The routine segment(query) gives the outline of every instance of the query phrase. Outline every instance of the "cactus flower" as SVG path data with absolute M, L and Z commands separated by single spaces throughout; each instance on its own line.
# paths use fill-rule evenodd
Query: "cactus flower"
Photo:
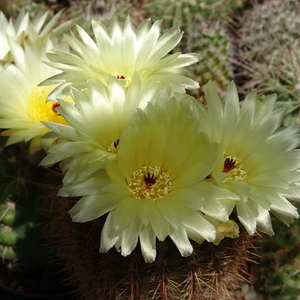
M 31 153 L 42 148 L 41 136 L 50 131 L 41 121 L 49 121 L 61 123 L 65 123 L 64 119 L 59 115 L 56 109 L 57 103 L 53 102 L 45 103 L 49 94 L 56 86 L 39 87 L 38 84 L 46 78 L 50 76 L 58 73 L 58 71 L 41 62 L 46 59 L 45 54 L 47 51 L 55 46 L 50 38 L 43 40 L 36 40 L 34 44 L 25 41 L 23 47 L 12 39 L 9 39 L 11 51 L 13 57 L 14 63 L 9 65 L 5 68 L 0 69 L 0 128 L 5 129 L 1 134 L 8 137 L 7 145 L 13 144 L 19 142 L 30 142 Z M 44 139 L 44 146 L 48 148 Z
M 270 235 L 274 234 L 271 223 L 270 212 L 288 225 L 292 223 L 294 218 L 298 218 L 297 209 L 287 200 L 299 200 L 300 196 L 299 187 L 300 150 L 296 149 L 300 143 L 299 137 L 300 129 L 298 125 L 294 125 L 284 128 L 279 128 L 286 109 L 274 109 L 276 95 L 271 95 L 262 100 L 258 100 L 256 91 L 251 92 L 240 105 L 237 91 L 233 82 L 229 85 L 224 103 L 219 97 L 213 84 L 209 82 L 205 87 L 207 108 L 199 104 L 199 117 L 203 122 L 203 130 L 211 140 L 219 143 L 222 150 L 213 171 L 207 180 L 238 195 L 239 199 L 235 204 L 239 220 L 251 236 L 257 230 L 261 231 Z
M 215 238 L 215 227 L 204 218 L 204 214 L 224 222 L 228 221 L 228 214 L 218 199 L 238 199 L 234 194 L 208 183 L 204 179 L 213 170 L 219 151 L 218 144 L 209 141 L 206 135 L 200 132 L 201 125 L 199 120 L 191 117 L 190 106 L 190 96 L 187 101 L 179 102 L 172 98 L 165 101 L 158 101 L 155 105 L 150 102 L 144 110 L 138 110 L 120 137 L 116 159 L 106 161 L 106 173 L 102 170 L 96 172 L 84 181 L 64 186 L 59 192 L 59 196 L 84 196 L 68 211 L 74 222 L 86 222 L 97 218 L 109 212 L 101 233 L 100 252 L 106 252 L 114 246 L 125 256 L 129 255 L 135 248 L 139 239 L 142 253 L 146 262 L 154 262 L 156 255 L 156 238 L 161 241 L 169 236 L 177 247 L 182 256 L 190 256 L 193 250 L 189 237 L 199 243 L 205 240 L 212 242 Z
M 41 15 L 36 16 L 32 21 L 29 15 L 29 12 L 25 12 L 25 10 L 21 10 L 18 15 L 16 19 L 10 18 L 8 21 L 2 11 L 0 11 L 0 66 L 5 66 L 10 64 L 14 62 L 14 60 L 10 50 L 11 44 L 10 39 L 14 40 L 17 43 L 23 48 L 25 41 L 33 43 L 37 40 L 48 40 L 50 32 L 52 34 L 51 38 L 53 42 L 64 31 L 70 26 L 70 22 L 64 23 L 54 29 L 53 28 L 55 24 L 61 16 L 62 12 L 57 13 L 46 25 L 46 23 L 49 13 L 48 11 Z
M 129 85 L 135 72 L 137 72 L 142 79 L 144 86 L 147 86 L 150 82 L 155 81 L 173 85 L 173 89 L 182 93 L 187 89 L 195 89 L 199 87 L 197 82 L 187 77 L 188 73 L 184 68 L 199 61 L 200 56 L 194 53 L 186 54 L 177 53 L 169 54 L 182 38 L 182 33 L 179 28 L 174 27 L 161 34 L 161 21 L 156 21 L 152 26 L 150 20 L 144 20 L 136 30 L 128 17 L 123 30 L 117 22 L 112 22 L 110 31 L 99 21 L 92 20 L 93 29 L 96 42 L 78 25 L 77 28 L 81 41 L 73 34 L 70 36 L 66 35 L 65 40 L 74 51 L 70 53 L 64 51 L 56 50 L 50 51 L 47 56 L 50 61 L 49 65 L 64 72 L 43 82 L 44 85 L 62 82 L 71 83 L 80 90 L 86 88 L 88 79 L 99 80 L 106 84 L 108 76 L 111 75 L 122 81 L 125 86 Z
M 75 105 L 58 100 L 61 106 L 57 108 L 61 116 L 63 116 L 69 125 L 60 124 L 55 122 L 42 122 L 49 128 L 60 137 L 64 138 L 65 140 L 58 142 L 49 149 L 48 154 L 43 160 L 41 164 L 48 167 L 58 162 L 62 161 L 61 166 L 62 170 L 66 173 L 63 180 L 64 184 L 74 181 L 80 181 L 98 169 L 104 168 L 104 160 L 115 158 L 117 151 L 119 139 L 130 118 L 138 107 L 143 109 L 147 103 L 156 99 L 160 90 L 160 84 L 154 82 L 143 90 L 140 78 L 137 73 L 133 77 L 130 85 L 127 89 L 117 78 L 110 76 L 106 85 L 100 81 L 92 82 L 91 80 L 85 93 L 72 87 L 71 92 Z M 168 93 L 165 89 L 163 94 L 169 97 Z

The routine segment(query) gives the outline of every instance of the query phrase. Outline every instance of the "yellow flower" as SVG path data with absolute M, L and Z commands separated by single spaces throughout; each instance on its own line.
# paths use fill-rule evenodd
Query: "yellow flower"
M 116 159 L 106 161 L 106 174 L 104 170 L 97 171 L 81 182 L 65 185 L 59 192 L 59 196 L 83 196 L 69 212 L 74 222 L 84 222 L 93 220 L 109 212 L 101 233 L 100 252 L 107 252 L 113 245 L 125 256 L 129 255 L 135 248 L 139 239 L 142 253 L 146 262 L 153 262 L 156 257 L 156 239 L 162 241 L 169 236 L 175 244 L 182 256 L 192 255 L 193 249 L 189 237 L 199 243 L 205 240 L 214 241 L 216 232 L 214 226 L 204 218 L 204 215 L 226 222 L 228 218 L 228 213 L 218 199 L 237 199 L 236 195 L 228 191 L 223 190 L 204 180 L 213 170 L 219 151 L 218 144 L 209 141 L 206 135 L 201 133 L 201 122 L 193 116 L 194 103 L 195 99 L 187 96 L 179 101 L 173 98 L 169 99 L 161 99 L 154 104 L 149 103 L 144 110 L 139 109 L 134 115 L 120 137 Z
M 164 96 L 169 97 L 169 93 L 165 90 L 161 91 L 159 83 L 154 82 L 143 90 L 140 77 L 135 74 L 129 87 L 127 89 L 116 77 L 110 76 L 106 85 L 99 81 L 94 82 L 89 81 L 85 93 L 72 87 L 71 94 L 76 106 L 60 101 L 58 102 L 62 105 L 58 109 L 60 115 L 66 119 L 69 125 L 63 125 L 55 123 L 42 122 L 60 137 L 64 138 L 65 140 L 52 146 L 49 150 L 47 155 L 40 164 L 48 167 L 58 162 L 62 161 L 61 166 L 66 173 L 63 180 L 64 184 L 74 181 L 80 181 L 95 171 L 104 167 L 104 161 L 107 159 L 113 159 L 116 155 L 121 134 L 128 123 L 130 118 L 137 108 L 144 108 L 148 102 L 153 101 L 159 96 L 159 90 Z
M 5 67 L 10 64 L 14 63 L 14 59 L 11 53 L 11 44 L 10 40 L 12 40 L 18 44 L 22 47 L 24 47 L 24 42 L 30 43 L 34 44 L 37 40 L 44 41 L 50 37 L 53 43 L 58 42 L 58 37 L 70 26 L 70 22 L 66 22 L 54 29 L 53 28 L 55 24 L 61 16 L 61 12 L 57 13 L 50 21 L 48 20 L 49 12 L 45 12 L 42 16 L 38 15 L 34 19 L 30 19 L 29 12 L 25 12 L 25 10 L 21 10 L 18 15 L 16 19 L 10 18 L 8 21 L 4 14 L 0 10 L 0 46 L 0 66 Z
M 258 100 L 255 91 L 251 92 L 240 105 L 237 91 L 233 82 L 229 85 L 226 97 L 224 102 L 218 97 L 215 86 L 210 82 L 205 87 L 207 106 L 198 105 L 199 117 L 203 122 L 203 131 L 214 141 L 219 143 L 222 149 L 213 172 L 208 180 L 221 187 L 229 190 L 237 194 L 239 198 L 235 205 L 239 219 L 250 235 L 258 230 L 270 235 L 274 234 L 269 213 L 270 212 L 279 218 L 288 225 L 298 216 L 297 209 L 287 200 L 300 200 L 299 185 L 300 150 L 296 149 L 299 145 L 299 126 L 290 126 L 286 128 L 279 128 L 285 112 L 284 108 L 274 110 L 276 96 L 272 95 L 263 100 Z M 235 207 L 227 206 L 228 211 Z M 233 201 L 227 203 L 233 204 Z
M 46 78 L 59 72 L 41 62 L 46 59 L 45 55 L 47 51 L 55 46 L 50 39 L 41 40 L 37 40 L 32 44 L 25 41 L 23 47 L 12 39 L 9 39 L 11 53 L 14 63 L 0 70 L 0 128 L 5 129 L 1 134 L 9 137 L 7 144 L 8 145 L 24 141 L 30 141 L 30 146 L 32 153 L 40 149 L 44 145 L 47 149 L 49 140 L 40 140 L 41 136 L 50 131 L 47 127 L 42 124 L 41 121 L 49 121 L 61 123 L 65 123 L 64 119 L 58 115 L 56 108 L 58 102 L 46 103 L 46 99 L 55 86 L 38 87 L 38 84 Z
M 110 31 L 100 22 L 92 20 L 93 29 L 96 41 L 91 38 L 81 27 L 77 26 L 78 33 L 82 41 L 76 38 L 74 34 L 64 37 L 73 50 L 73 54 L 57 50 L 50 51 L 47 56 L 50 61 L 49 65 L 62 71 L 62 75 L 52 77 L 44 82 L 44 85 L 56 82 L 64 82 L 71 83 L 80 90 L 86 88 L 88 79 L 99 80 L 106 84 L 108 76 L 111 75 L 122 81 L 125 86 L 129 85 L 135 72 L 137 72 L 142 79 L 144 87 L 153 81 L 159 81 L 168 85 L 172 84 L 174 90 L 183 92 L 187 89 L 195 89 L 199 87 L 198 83 L 187 77 L 188 73 L 186 67 L 199 61 L 200 56 L 192 53 L 188 54 L 182 54 L 180 53 L 168 54 L 175 47 L 182 37 L 182 33 L 178 28 L 174 27 L 161 34 L 161 21 L 157 21 L 152 26 L 150 20 L 144 20 L 136 30 L 128 17 L 123 30 L 117 22 L 112 22 Z

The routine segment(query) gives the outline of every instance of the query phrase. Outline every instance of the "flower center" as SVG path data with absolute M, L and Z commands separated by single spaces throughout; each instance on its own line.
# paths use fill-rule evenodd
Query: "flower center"
M 227 173 L 232 170 L 236 168 L 236 163 L 234 159 L 227 157 L 226 157 L 224 161 L 224 167 L 222 171 L 222 172 Z
M 46 121 L 64 124 L 67 124 L 63 117 L 59 115 L 56 109 L 60 104 L 56 102 L 46 102 L 47 98 L 50 93 L 56 86 L 44 86 L 40 87 L 38 86 L 30 92 L 28 104 L 28 116 L 32 121 L 37 123 L 41 121 Z M 72 103 L 73 102 L 70 96 L 66 100 Z
M 113 142 L 107 147 L 107 151 L 112 153 L 115 154 L 117 153 L 117 148 L 120 140 L 119 139 Z
M 57 102 L 55 102 L 52 106 L 52 110 L 54 113 L 58 113 L 57 112 L 56 108 L 60 106 L 61 105 Z
M 230 175 L 230 176 L 223 181 L 225 182 L 229 180 L 241 181 L 246 179 L 247 175 L 247 173 L 243 168 L 243 163 L 242 165 L 238 159 L 239 158 L 229 156 L 227 155 L 224 160 L 224 163 L 222 172 L 227 173 Z
M 164 169 L 156 165 L 154 166 L 144 166 L 141 168 L 133 171 L 132 176 L 128 183 L 128 187 L 130 191 L 134 194 L 137 199 L 151 199 L 155 200 L 163 197 L 170 192 L 172 183 L 170 175 L 165 172 Z
M 124 75 L 117 75 L 116 78 L 119 79 L 126 81 L 125 82 L 125 87 L 128 87 L 129 86 L 131 82 L 131 78 L 129 77 L 126 78 Z

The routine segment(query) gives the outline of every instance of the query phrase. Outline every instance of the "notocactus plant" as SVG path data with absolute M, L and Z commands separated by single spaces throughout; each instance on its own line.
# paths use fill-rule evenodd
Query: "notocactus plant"
M 0 191 L 0 252 L 4 263 L 9 269 L 13 269 L 17 271 L 27 271 L 41 268 L 47 252 L 43 252 L 41 236 L 45 234 L 44 227 L 45 218 L 40 208 L 46 205 L 41 189 L 37 184 L 45 174 L 45 170 L 37 166 L 37 162 L 41 159 L 38 154 L 34 157 L 29 155 L 29 151 L 25 145 L 16 144 L 18 145 L 4 147 L 4 143 L 6 138 L 1 137 L 1 144 L 0 167 L 1 168 Z
M 296 300 L 300 293 L 300 285 L 299 283 L 300 275 L 300 223 L 298 219 L 288 228 L 282 225 L 282 223 L 274 218 L 273 222 L 276 233 L 273 237 L 268 237 L 264 236 L 261 245 L 261 252 L 263 255 L 260 266 L 260 273 L 261 271 L 260 279 L 264 286 L 264 289 L 270 298 L 272 300 Z M 299 208 L 299 204 L 295 205 Z
M 107 1 L 91 0 L 93 1 L 85 0 L 72 0 L 64 2 L 60 0 L 60 9 L 62 8 L 66 9 L 64 15 L 66 20 L 73 20 L 74 22 L 92 35 L 93 32 L 91 23 L 91 19 L 99 20 L 105 24 L 109 24 L 110 20 L 114 18 L 120 21 L 125 21 L 129 15 L 133 21 L 136 19 L 140 21 L 143 17 L 143 12 L 139 0 L 131 0 L 133 1 L 124 0 L 120 1 L 116 0 Z M 55 4 L 51 6 L 55 11 Z
M 148 16 L 153 19 L 164 19 L 164 27 L 179 26 L 184 31 L 184 35 L 180 44 L 176 46 L 176 51 L 187 52 L 194 52 L 198 53 L 202 56 L 202 60 L 198 63 L 190 68 L 190 71 L 194 73 L 194 79 L 198 81 L 200 85 L 200 89 L 192 92 L 193 96 L 202 99 L 204 94 L 202 88 L 210 80 L 215 81 L 219 94 L 224 94 L 225 88 L 233 77 L 231 65 L 232 56 L 231 58 L 230 40 L 227 32 L 228 18 L 233 11 L 245 4 L 245 1 L 220 1 L 208 1 L 192 1 L 186 0 L 178 1 L 166 0 L 164 1 L 156 1 L 146 4 L 145 7 Z
M 144 6 L 148 13 L 155 18 L 161 18 L 163 15 L 167 26 L 181 25 L 188 26 L 193 22 L 201 20 L 208 17 L 216 19 L 227 15 L 237 9 L 241 9 L 245 5 L 247 1 L 245 0 L 199 0 L 182 0 L 178 1 L 172 0 L 161 0 L 163 1 L 154 0 L 156 1 L 146 2 Z
M 105 253 L 99 253 L 99 235 L 106 218 L 105 215 L 93 221 L 82 223 L 72 222 L 67 210 L 79 200 L 75 198 L 58 198 L 54 196 L 53 201 L 58 205 L 52 214 L 51 223 L 54 234 L 53 244 L 59 249 L 61 262 L 68 268 L 68 282 L 75 287 L 74 292 L 78 298 L 86 300 L 113 300 L 118 299 L 122 300 L 129 299 L 142 300 L 176 299 L 185 300 L 191 299 L 200 300 L 205 299 L 218 300 L 233 299 L 234 295 L 239 295 L 239 284 L 247 280 L 248 260 L 255 260 L 257 236 L 250 237 L 241 225 L 239 238 L 226 238 L 218 245 L 206 242 L 202 244 L 193 243 L 194 253 L 188 257 L 182 257 L 170 239 L 157 243 L 157 256 L 154 263 L 145 263 L 141 251 L 137 248 L 129 255 L 124 257 L 114 248 Z
M 300 9 L 300 5 L 298 1 L 290 0 L 268 0 L 261 3 L 258 2 L 254 4 L 252 8 L 244 11 L 239 24 L 239 45 L 245 53 L 252 56 L 257 61 L 270 61 L 274 59 L 274 55 L 280 53 L 280 46 L 290 46 L 294 41 L 300 37 L 299 30 L 298 30 L 300 21 L 298 17 Z
M 197 27 L 198 36 L 193 36 L 193 51 L 201 53 L 202 60 L 197 64 L 192 67 L 192 69 L 195 74 L 195 79 L 200 83 L 200 89 L 193 92 L 193 95 L 200 99 L 204 96 L 203 88 L 206 83 L 211 80 L 216 84 L 219 94 L 224 96 L 226 88 L 233 77 L 233 73 L 231 65 L 231 44 L 223 22 L 211 20 L 205 20 L 198 24 Z
M 300 122 L 298 117 L 299 111 L 299 87 L 299 76 L 300 72 L 299 65 L 300 60 L 299 53 L 299 44 L 300 40 L 299 27 L 299 22 L 300 6 L 299 1 L 289 0 L 280 1 L 276 0 L 271 1 L 269 0 L 261 3 L 255 3 L 252 9 L 246 10 L 238 21 L 237 30 L 237 37 L 234 41 L 234 49 L 236 61 L 238 62 L 235 72 L 235 79 L 239 84 L 241 94 L 246 94 L 251 90 L 256 88 L 260 94 L 267 94 L 276 93 L 278 97 L 277 103 L 278 107 L 287 107 L 287 115 L 283 122 L 284 126 Z

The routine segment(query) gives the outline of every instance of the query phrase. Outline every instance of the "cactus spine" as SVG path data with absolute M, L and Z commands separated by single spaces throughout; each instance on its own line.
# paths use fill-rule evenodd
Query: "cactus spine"
M 114 248 L 106 253 L 99 253 L 99 238 L 106 216 L 97 219 L 86 223 L 73 223 L 68 214 L 69 208 L 73 206 L 77 199 L 52 197 L 58 207 L 53 213 L 51 219 L 51 227 L 54 233 L 53 243 L 59 250 L 62 263 L 67 268 L 69 276 L 69 282 L 75 289 L 76 299 L 93 300 L 104 300 L 129 299 L 136 300 L 183 299 L 196 300 L 209 299 L 220 300 L 231 299 L 237 293 L 236 289 L 241 281 L 246 281 L 247 265 L 250 259 L 255 259 L 256 253 L 254 244 L 255 238 L 248 236 L 241 227 L 240 237 L 236 239 L 226 238 L 217 246 L 207 242 L 201 245 L 194 243 L 194 254 L 189 257 L 181 257 L 174 244 L 168 239 L 157 243 L 157 257 L 155 262 L 146 264 L 138 247 L 128 257 L 123 257 Z
M 289 0 L 280 1 L 276 0 L 271 1 L 269 0 L 261 3 L 255 3 L 253 8 L 245 11 L 238 23 L 237 38 L 234 45 L 236 58 L 239 65 L 235 71 L 235 80 L 240 84 L 240 94 L 246 94 L 254 88 L 258 89 L 258 93 L 265 94 L 277 93 L 278 97 L 277 105 L 287 107 L 288 113 L 284 121 L 284 125 L 288 125 L 300 122 L 299 115 L 299 44 L 300 38 L 299 29 L 299 23 L 300 6 L 299 1 Z
M 219 93 L 223 95 L 229 82 L 233 77 L 233 73 L 231 65 L 231 50 L 230 41 L 227 28 L 232 12 L 244 6 L 245 1 L 238 0 L 236 1 L 226 0 L 222 1 L 208 0 L 204 1 L 186 0 L 177 1 L 167 0 L 162 1 L 155 1 L 145 4 L 145 8 L 150 18 L 154 20 L 160 19 L 164 19 L 164 25 L 167 29 L 171 26 L 180 26 L 184 34 L 183 39 L 175 50 L 183 52 L 198 52 L 203 58 L 199 63 L 189 68 L 195 75 L 194 79 L 198 81 L 201 87 L 200 90 L 192 92 L 193 96 L 202 99 L 204 95 L 202 88 L 209 80 L 215 81 Z
M 300 257 L 299 253 L 300 247 L 300 238 L 299 231 L 300 225 L 299 220 L 296 220 L 289 228 L 283 227 L 279 220 L 274 219 L 273 222 L 276 233 L 275 237 L 264 237 L 263 241 L 261 245 L 264 256 L 261 262 L 261 280 L 264 284 L 264 288 L 272 300 L 292 300 L 299 299 L 299 291 L 300 287 L 299 283 L 300 275 Z M 295 204 L 299 208 L 299 204 Z

